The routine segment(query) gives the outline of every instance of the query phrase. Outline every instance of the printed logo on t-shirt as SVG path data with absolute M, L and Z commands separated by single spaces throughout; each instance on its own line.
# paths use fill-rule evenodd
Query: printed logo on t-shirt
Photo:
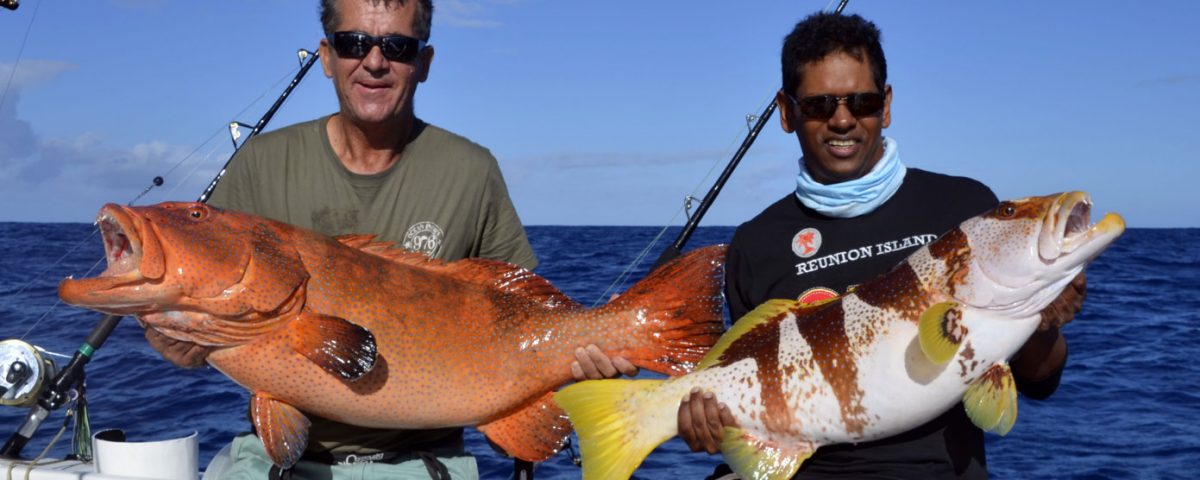
M 897 239 L 835 252 L 803 261 L 795 265 L 797 276 L 819 271 L 824 269 L 884 255 L 903 253 L 911 249 L 926 245 L 937 239 L 937 235 L 929 234 L 919 234 Z M 793 243 L 793 249 L 796 250 L 796 242 L 794 238 Z M 803 230 L 797 237 L 804 233 Z M 797 256 L 801 253 L 797 251 Z
M 802 230 L 793 237 L 791 243 L 791 247 L 794 253 L 801 258 L 808 258 L 816 254 L 820 247 L 822 242 L 822 238 L 820 232 L 814 228 L 809 227 Z
M 804 292 L 798 297 L 798 301 L 802 303 L 814 303 L 835 298 L 838 296 L 837 292 L 831 289 L 824 287 L 813 287 Z
M 409 250 L 419 252 L 424 254 L 431 258 L 435 257 L 442 243 L 444 236 L 444 232 L 437 224 L 427 221 L 422 221 L 409 227 L 403 240 L 403 247 Z

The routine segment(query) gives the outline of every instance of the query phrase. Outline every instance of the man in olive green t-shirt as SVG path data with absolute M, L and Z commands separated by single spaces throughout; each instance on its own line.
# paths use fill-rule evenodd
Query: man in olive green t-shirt
M 372 233 L 410 249 L 450 261 L 468 257 L 483 257 L 511 262 L 532 270 L 537 262 L 509 197 L 495 158 L 485 149 L 466 139 L 416 119 L 412 101 L 417 85 L 426 79 L 433 57 L 433 48 L 425 44 L 430 34 L 432 7 L 430 0 L 322 0 L 320 10 L 325 35 L 319 50 L 325 75 L 332 79 L 340 106 L 336 114 L 255 137 L 240 150 L 210 200 L 211 205 L 256 214 L 328 234 Z M 231 466 L 220 473 L 221 478 L 321 477 L 330 478 L 478 478 L 475 460 L 463 451 L 461 428 L 414 431 L 367 429 L 310 416 L 309 443 L 303 458 L 288 473 L 272 467 L 256 436 L 240 435 L 230 447 Z M 188 368 L 203 365 L 209 350 L 203 346 L 176 341 L 147 329 L 147 340 L 169 361 Z

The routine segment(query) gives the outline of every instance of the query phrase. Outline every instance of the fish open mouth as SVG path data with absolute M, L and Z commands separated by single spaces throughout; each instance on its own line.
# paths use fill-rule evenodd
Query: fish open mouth
M 1060 257 L 1079 253 L 1089 259 L 1100 252 L 1114 239 L 1122 233 L 1125 227 L 1123 219 L 1118 215 L 1109 212 L 1096 224 L 1091 223 L 1092 200 L 1085 192 L 1067 192 L 1057 197 L 1046 216 L 1043 232 L 1039 246 L 1039 252 L 1043 260 L 1051 261 Z
M 96 225 L 100 228 L 103 238 L 107 267 L 105 271 L 100 274 L 101 277 L 123 277 L 137 274 L 138 266 L 141 256 L 141 246 L 135 236 L 132 240 L 122 222 L 129 223 L 131 220 L 127 214 L 118 208 L 106 208 L 101 211 L 96 221 Z
M 145 302 L 139 300 L 149 292 L 139 292 L 137 286 L 145 282 L 140 266 L 143 255 L 143 243 L 136 226 L 137 220 L 123 207 L 111 204 L 102 208 L 95 223 L 100 230 L 103 238 L 107 268 L 97 277 L 77 279 L 68 277 L 59 284 L 59 296 L 66 303 L 116 314 L 130 313 L 129 307 Z

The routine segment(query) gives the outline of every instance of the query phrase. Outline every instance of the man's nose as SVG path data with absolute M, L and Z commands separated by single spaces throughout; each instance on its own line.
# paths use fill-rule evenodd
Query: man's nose
M 389 61 L 382 55 L 382 47 L 379 45 L 373 45 L 363 59 L 363 66 L 369 70 L 374 71 L 385 70 L 389 65 Z
M 857 119 L 850 111 L 845 102 L 839 102 L 832 116 L 828 122 L 830 128 L 836 131 L 847 131 L 853 129 L 857 123 Z

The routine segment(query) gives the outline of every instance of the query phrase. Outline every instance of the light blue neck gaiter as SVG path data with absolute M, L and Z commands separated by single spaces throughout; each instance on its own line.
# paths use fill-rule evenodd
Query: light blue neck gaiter
M 826 185 L 815 181 L 808 172 L 803 157 L 800 160 L 800 171 L 797 177 L 796 197 L 807 207 L 829 217 L 842 218 L 852 218 L 871 212 L 889 199 L 901 186 L 907 170 L 900 160 L 896 142 L 890 138 L 884 138 L 884 153 L 881 159 L 867 174 L 860 178 L 843 182 Z

